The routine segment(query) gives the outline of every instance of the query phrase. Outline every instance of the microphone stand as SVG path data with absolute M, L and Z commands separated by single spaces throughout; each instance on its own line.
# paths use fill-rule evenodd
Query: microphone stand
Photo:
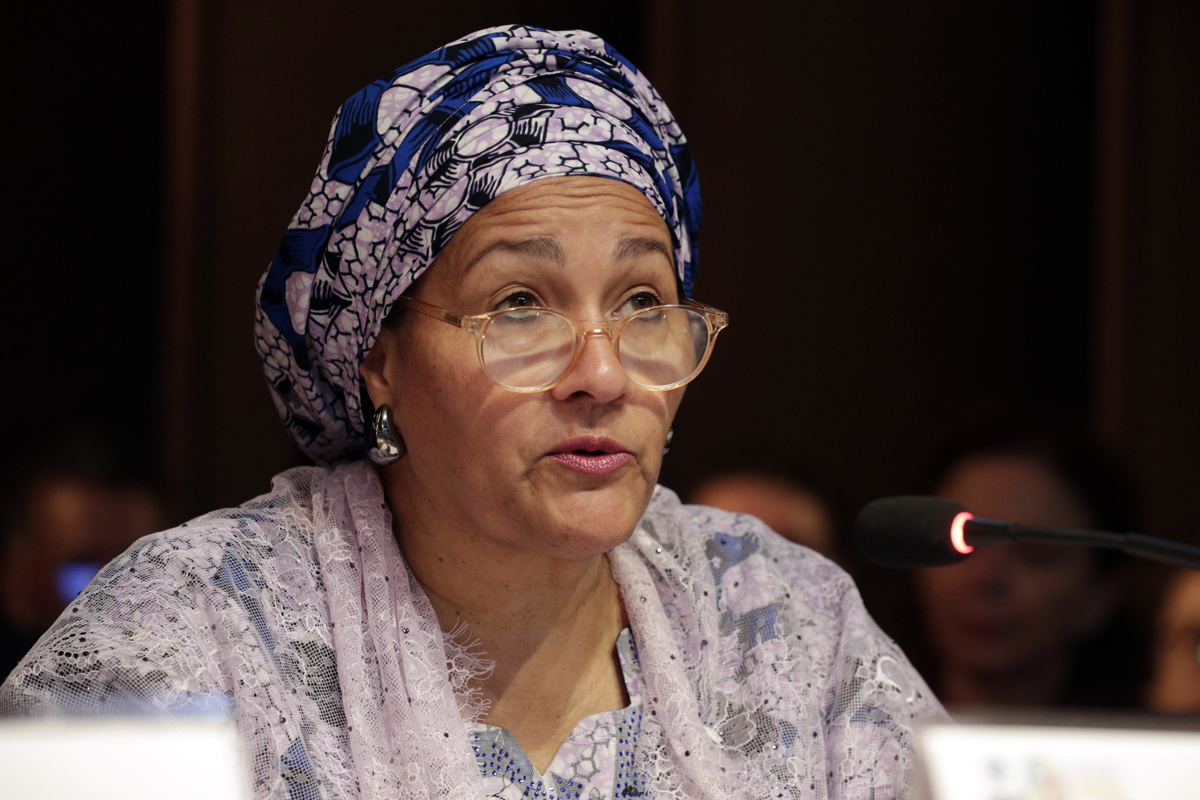
M 1059 544 L 1085 545 L 1122 551 L 1129 554 L 1189 569 L 1200 570 L 1200 547 L 1134 533 L 1119 533 L 1094 530 L 1029 526 L 977 518 L 965 521 L 963 530 L 967 542 L 974 546 L 983 546 L 1000 542 L 1031 541 Z

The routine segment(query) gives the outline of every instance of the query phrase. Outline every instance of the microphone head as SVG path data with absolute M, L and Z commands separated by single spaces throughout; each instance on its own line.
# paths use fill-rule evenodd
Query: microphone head
M 854 532 L 857 548 L 871 562 L 888 567 L 917 568 L 947 565 L 962 562 L 972 550 L 963 539 L 962 526 L 970 516 L 963 505 L 947 499 L 918 496 L 900 496 L 875 500 L 864 507 L 857 517 Z M 957 536 L 952 538 L 957 522 Z M 962 548 L 956 547 L 956 540 Z

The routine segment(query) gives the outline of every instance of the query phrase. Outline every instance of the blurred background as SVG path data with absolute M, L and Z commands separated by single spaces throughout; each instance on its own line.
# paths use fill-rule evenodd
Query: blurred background
M 339 102 L 368 82 L 470 30 L 511 22 L 597 31 L 644 69 L 674 110 L 694 147 L 706 207 L 696 297 L 730 312 L 731 322 L 704 377 L 688 388 L 662 481 L 687 493 L 727 462 L 788 461 L 833 494 L 833 549 L 844 551 L 852 510 L 876 496 L 931 489 L 930 468 L 948 438 L 1006 414 L 1069 420 L 1124 465 L 1142 532 L 1200 544 L 1192 507 L 1200 485 L 1200 6 L 1190 0 L 848 2 L 674 0 L 389 2 L 381 0 L 133 0 L 119 4 L 24 4 L 8 12 L 4 75 L 9 75 L 2 153 L 4 450 L 0 463 L 5 548 L 29 549 L 40 488 L 50 479 L 105 489 L 110 514 L 118 497 L 169 523 L 265 492 L 274 473 L 304 461 L 276 418 L 251 345 L 254 288 L 312 177 Z M 873 612 L 904 643 L 912 606 L 898 601 L 908 577 L 875 571 L 847 556 Z

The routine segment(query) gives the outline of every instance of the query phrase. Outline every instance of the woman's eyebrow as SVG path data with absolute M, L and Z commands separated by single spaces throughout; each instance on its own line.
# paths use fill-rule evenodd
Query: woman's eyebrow
M 674 264 L 674 257 L 666 245 L 659 239 L 647 237 L 622 237 L 614 248 L 614 260 L 619 261 L 629 258 L 655 252 L 661 253 L 670 263 Z
M 501 240 L 488 245 L 472 258 L 463 271 L 468 271 L 477 263 L 485 257 L 495 251 L 506 251 L 549 259 L 561 265 L 565 263 L 565 255 L 562 249 L 554 238 L 545 236 L 516 240 Z

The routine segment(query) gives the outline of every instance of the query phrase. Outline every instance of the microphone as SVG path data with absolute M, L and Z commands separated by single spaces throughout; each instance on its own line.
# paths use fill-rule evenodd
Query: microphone
M 855 523 L 854 534 L 857 548 L 869 560 L 884 567 L 919 568 L 955 564 L 964 560 L 977 548 L 1005 542 L 1026 541 L 1089 546 L 1120 550 L 1128 554 L 1191 569 L 1200 569 L 1200 548 L 1189 545 L 1134 533 L 1119 533 L 1084 529 L 1029 526 L 974 517 L 962 504 L 941 498 L 917 496 L 900 496 L 875 500 L 862 509 Z

